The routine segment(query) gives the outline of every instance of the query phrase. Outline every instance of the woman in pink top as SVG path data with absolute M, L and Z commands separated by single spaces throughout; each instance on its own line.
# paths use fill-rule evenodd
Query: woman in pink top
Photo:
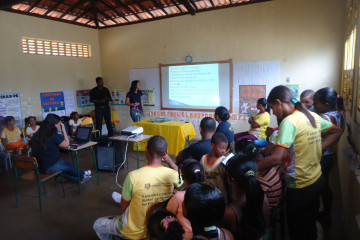
M 184 182 L 185 189 L 181 191 L 177 191 L 173 197 L 169 201 L 166 209 L 170 212 L 176 215 L 179 220 L 185 231 L 184 235 L 183 240 L 188 240 L 192 239 L 193 235 L 191 225 L 188 219 L 185 218 L 183 214 L 182 205 L 186 191 L 186 187 L 194 183 L 204 182 L 203 168 L 201 164 L 197 161 L 192 159 L 188 159 L 183 162 L 182 166 L 180 165 L 179 171 L 181 171 L 181 175 Z

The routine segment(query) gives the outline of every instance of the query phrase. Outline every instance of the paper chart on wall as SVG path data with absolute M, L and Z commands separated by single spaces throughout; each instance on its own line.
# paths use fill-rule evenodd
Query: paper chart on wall
M 75 104 L 74 91 L 72 90 L 64 90 L 63 93 L 64 93 L 65 107 L 65 113 L 66 115 L 70 115 L 71 113 L 75 111 Z
M 21 104 L 20 93 L 9 93 L 5 94 L 0 94 L 0 119 L 1 119 L 7 116 L 13 116 L 15 119 L 15 125 L 20 127 L 23 126 L 23 119 L 22 115 Z

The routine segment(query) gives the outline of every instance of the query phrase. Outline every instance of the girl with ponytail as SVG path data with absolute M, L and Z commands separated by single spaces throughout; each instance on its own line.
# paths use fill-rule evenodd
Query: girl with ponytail
M 251 126 L 248 132 L 242 132 L 235 134 L 234 138 L 235 142 L 236 143 L 242 140 L 247 139 L 253 141 L 257 140 L 258 139 L 266 139 L 266 135 L 265 133 L 270 123 L 270 109 L 265 98 L 260 98 L 257 100 L 257 104 L 256 106 L 259 111 L 255 116 L 248 118 L 248 122 Z
M 317 113 L 323 118 L 331 122 L 335 125 L 339 127 L 344 131 L 345 125 L 344 106 L 342 97 L 338 95 L 334 89 L 326 87 L 317 91 L 314 96 L 314 106 Z M 331 217 L 330 217 L 332 202 L 332 192 L 329 185 L 329 174 L 333 166 L 334 162 L 334 156 L 333 145 L 323 151 L 320 164 L 325 181 L 325 186 L 322 195 L 324 210 L 319 215 L 320 221 L 327 223 L 331 222 Z
M 185 190 L 181 191 L 177 191 L 173 197 L 169 201 L 166 209 L 170 212 L 176 215 L 179 220 L 185 231 L 183 240 L 190 240 L 193 235 L 191 225 L 188 219 L 185 218 L 183 214 L 182 205 L 186 191 L 187 187 L 194 183 L 199 183 L 204 182 L 204 171 L 202 165 L 197 161 L 193 159 L 185 159 L 179 167 L 179 173 L 184 181 Z
M 317 237 L 316 218 L 320 196 L 323 187 L 324 181 L 321 170 L 320 162 L 322 151 L 335 143 L 340 137 L 342 133 L 342 129 L 323 119 L 316 114 L 308 111 L 306 107 L 297 99 L 293 95 L 292 91 L 288 88 L 284 86 L 278 86 L 272 89 L 268 97 L 268 103 L 274 114 L 281 122 L 279 128 L 279 132 L 272 155 L 265 157 L 265 159 L 257 163 L 259 170 L 266 169 L 278 164 L 283 160 L 289 148 L 294 149 L 284 163 L 287 188 L 286 194 L 287 220 L 291 239 L 311 239 L 315 240 Z M 321 133 L 327 133 L 321 142 Z
M 233 187 L 234 200 L 226 207 L 224 216 L 220 225 L 227 227 L 233 234 L 236 239 L 242 239 L 255 240 L 260 239 L 264 236 L 267 222 L 268 222 L 269 214 L 267 200 L 256 176 L 257 172 L 257 164 L 252 160 L 248 160 L 249 156 L 242 154 L 237 154 L 228 161 L 227 166 L 228 178 L 229 182 Z

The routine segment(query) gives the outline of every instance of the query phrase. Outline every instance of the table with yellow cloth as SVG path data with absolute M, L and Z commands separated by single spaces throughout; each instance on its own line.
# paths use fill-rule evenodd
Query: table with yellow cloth
M 168 153 L 173 155 L 177 155 L 180 151 L 184 149 L 185 143 L 186 142 L 185 138 L 189 138 L 190 141 L 196 134 L 192 123 L 188 123 L 176 121 L 171 121 L 159 123 L 153 123 L 152 120 L 141 120 L 143 121 L 133 123 L 134 126 L 141 126 L 144 130 L 144 134 L 153 135 L 159 135 L 165 138 L 168 144 Z M 144 150 L 143 146 L 140 150 Z

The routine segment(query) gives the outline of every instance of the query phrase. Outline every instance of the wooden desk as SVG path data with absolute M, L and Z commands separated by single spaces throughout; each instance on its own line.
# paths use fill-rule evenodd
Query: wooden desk
M 109 139 L 114 141 L 115 144 L 117 141 L 122 142 L 136 143 L 137 157 L 137 168 L 139 168 L 139 150 L 138 143 L 142 141 L 150 139 L 152 137 L 151 135 L 141 134 L 139 136 L 135 137 L 131 137 L 123 135 L 109 137 Z M 128 170 L 128 160 L 127 151 L 126 154 L 127 168 Z M 115 155 L 114 157 L 114 170 L 116 166 L 115 163 Z M 116 147 L 114 143 L 114 156 Z
M 188 123 L 176 121 L 171 121 L 160 123 L 153 123 L 152 120 L 141 120 L 143 121 L 133 123 L 134 126 L 141 126 L 144 130 L 144 134 L 153 135 L 159 135 L 165 138 L 168 144 L 168 153 L 176 156 L 180 151 L 184 149 L 186 141 L 185 138 L 188 138 L 190 141 L 196 134 L 194 129 L 192 123 Z
M 93 161 L 95 169 L 95 175 L 92 175 L 91 178 L 93 178 L 96 176 L 99 185 L 100 181 L 97 167 L 96 157 L 95 155 L 93 146 L 97 145 L 97 142 L 95 142 L 91 141 L 86 144 L 82 145 L 75 149 L 65 148 L 61 148 L 63 149 L 70 152 L 72 161 L 73 163 L 76 167 L 78 171 L 77 170 L 78 180 L 78 185 L 79 193 L 81 193 L 81 187 L 80 172 L 79 161 L 78 156 L 79 158 L 79 153 L 86 153 L 90 151 L 92 152 Z M 74 159 L 76 162 L 76 164 L 74 164 Z M 75 155 L 75 160 L 74 158 Z

